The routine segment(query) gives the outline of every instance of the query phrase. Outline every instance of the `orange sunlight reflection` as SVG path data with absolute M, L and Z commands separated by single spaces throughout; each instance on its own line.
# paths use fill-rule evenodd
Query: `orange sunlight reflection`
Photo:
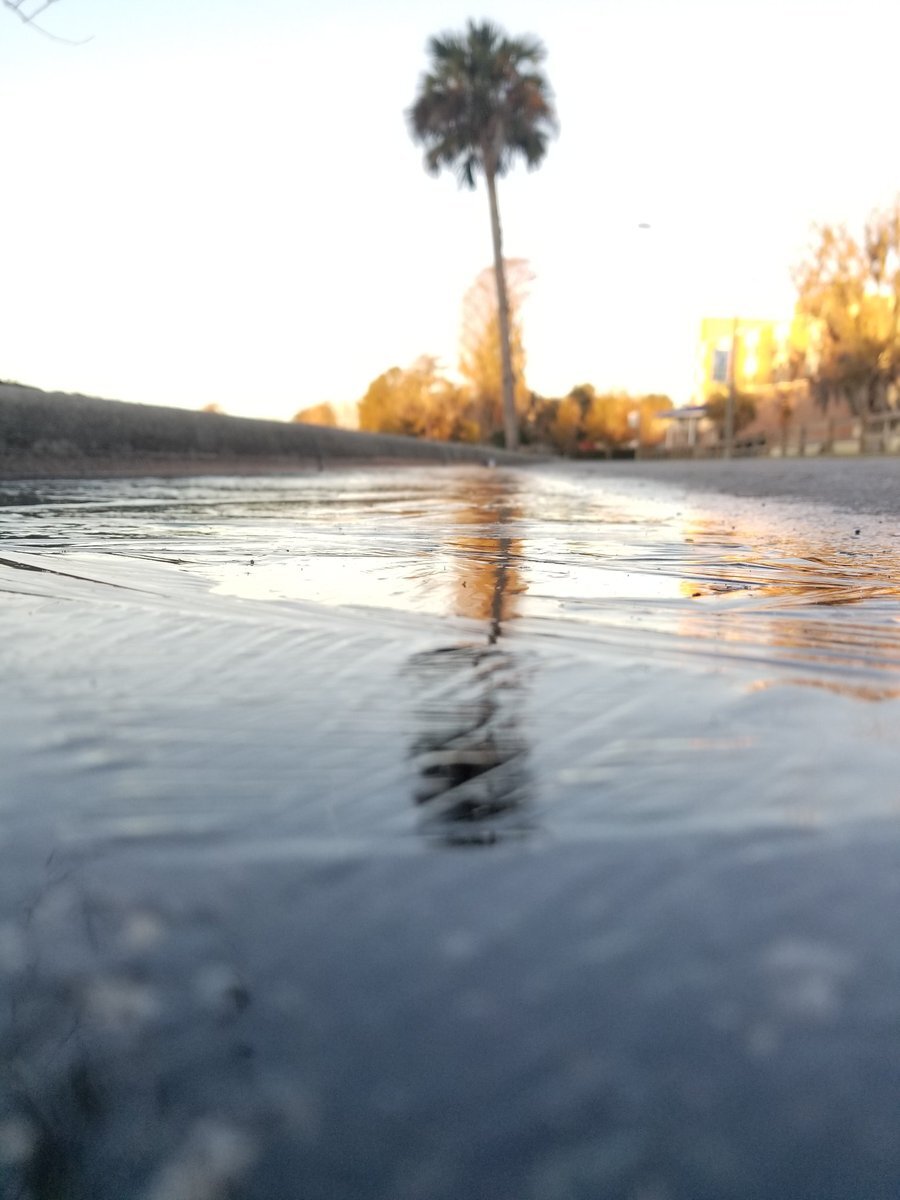
M 685 540 L 698 551 L 694 578 L 681 581 L 682 595 L 694 602 L 679 621 L 679 632 L 687 638 L 711 638 L 734 649 L 760 647 L 779 651 L 774 660 L 802 665 L 880 673 L 900 673 L 900 640 L 897 636 L 896 598 L 900 597 L 900 548 L 886 543 L 850 546 L 838 537 L 812 540 L 794 530 L 775 529 L 768 520 L 747 521 L 724 531 L 721 524 L 696 517 L 686 525 Z M 866 700 L 885 700 L 900 697 L 900 683 L 861 682 L 858 678 L 816 674 L 758 681 L 754 689 L 772 686 L 775 682 L 808 685 Z M 706 544 L 720 548 L 727 535 L 731 548 L 704 561 L 700 553 Z

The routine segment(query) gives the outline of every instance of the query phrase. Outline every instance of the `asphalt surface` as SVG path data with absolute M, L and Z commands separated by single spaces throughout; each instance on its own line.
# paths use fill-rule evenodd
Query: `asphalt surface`
M 289 479 L 42 481 L 0 484 L 0 998 L 0 1195 L 18 1200 L 671 1200 L 891 1200 L 900 1194 L 900 610 L 894 462 L 842 464 L 641 464 L 328 472 Z
M 727 495 L 761 499 L 780 497 L 834 505 L 851 511 L 900 516 L 900 456 L 868 457 L 847 456 L 812 458 L 739 458 L 731 460 L 671 460 L 604 463 L 596 468 L 608 473 L 611 480 L 621 477 L 645 478 L 693 492 L 706 491 Z

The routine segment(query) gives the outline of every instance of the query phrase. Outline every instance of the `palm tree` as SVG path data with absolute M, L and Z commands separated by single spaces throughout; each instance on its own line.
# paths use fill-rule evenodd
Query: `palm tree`
M 446 33 L 429 39 L 428 48 L 432 68 L 422 76 L 416 100 L 407 114 L 413 138 L 425 147 L 425 168 L 436 175 L 443 166 L 455 169 L 461 186 L 475 188 L 477 173 L 484 173 L 489 198 L 500 330 L 505 438 L 508 449 L 518 445 L 510 337 L 509 307 L 502 252 L 502 239 L 495 180 L 503 176 L 518 156 L 523 156 L 529 169 L 538 166 L 557 125 L 549 86 L 540 68 L 547 52 L 536 38 L 510 39 L 492 22 L 469 22 L 464 34 Z

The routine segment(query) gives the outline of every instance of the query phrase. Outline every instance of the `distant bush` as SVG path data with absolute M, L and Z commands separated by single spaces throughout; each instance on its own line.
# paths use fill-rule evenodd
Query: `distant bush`
M 293 422 L 316 425 L 323 427 L 337 427 L 338 423 L 333 407 L 328 403 L 321 403 L 300 410 L 293 417 Z

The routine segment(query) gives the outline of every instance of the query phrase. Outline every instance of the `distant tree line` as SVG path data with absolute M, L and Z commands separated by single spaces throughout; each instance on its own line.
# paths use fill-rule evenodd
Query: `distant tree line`
M 338 426 L 337 416 L 332 405 L 326 402 L 305 408 L 297 412 L 293 418 L 295 422 L 334 428 Z
M 665 425 L 660 416 L 674 407 L 669 396 L 658 394 L 633 395 L 625 392 L 598 393 L 590 384 L 578 384 L 562 399 L 549 399 L 533 396 L 530 405 L 524 440 L 537 442 L 568 456 L 614 456 L 633 446 L 649 447 L 661 443 L 664 437 Z
M 365 431 L 501 445 L 508 441 L 508 424 L 504 401 L 503 361 L 499 349 L 501 334 L 495 278 L 492 267 L 481 272 L 463 299 L 460 338 L 459 383 L 444 375 L 436 358 L 423 355 L 407 368 L 393 366 L 373 380 L 358 405 L 359 427 Z M 510 348 L 514 369 L 514 411 L 517 443 L 538 446 L 568 455 L 614 454 L 633 444 L 652 445 L 664 438 L 664 426 L 656 417 L 673 406 L 669 396 L 598 392 L 589 384 L 579 384 L 562 398 L 545 398 L 528 389 L 522 323 L 522 309 L 532 275 L 526 260 L 505 260 Z M 312 420 L 308 413 L 295 419 Z
M 563 398 L 549 398 L 526 392 L 521 408 L 517 410 L 517 441 L 570 456 L 612 456 L 638 444 L 647 447 L 663 441 L 665 427 L 659 416 L 673 407 L 670 397 L 656 394 L 636 396 L 621 392 L 599 393 L 589 384 L 577 385 Z M 489 441 L 500 446 L 505 441 L 502 420 L 502 393 L 491 398 L 498 401 L 500 420 L 486 439 L 484 433 L 485 393 L 470 385 L 454 383 L 440 373 L 436 359 L 423 357 L 407 369 L 393 367 L 373 381 L 359 405 L 359 423 L 362 430 L 471 442 Z
M 358 405 L 359 427 L 364 431 L 389 433 L 454 441 L 476 442 L 481 440 L 475 401 L 471 394 L 441 375 L 437 359 L 423 355 L 408 368 L 392 367 L 374 379 Z

